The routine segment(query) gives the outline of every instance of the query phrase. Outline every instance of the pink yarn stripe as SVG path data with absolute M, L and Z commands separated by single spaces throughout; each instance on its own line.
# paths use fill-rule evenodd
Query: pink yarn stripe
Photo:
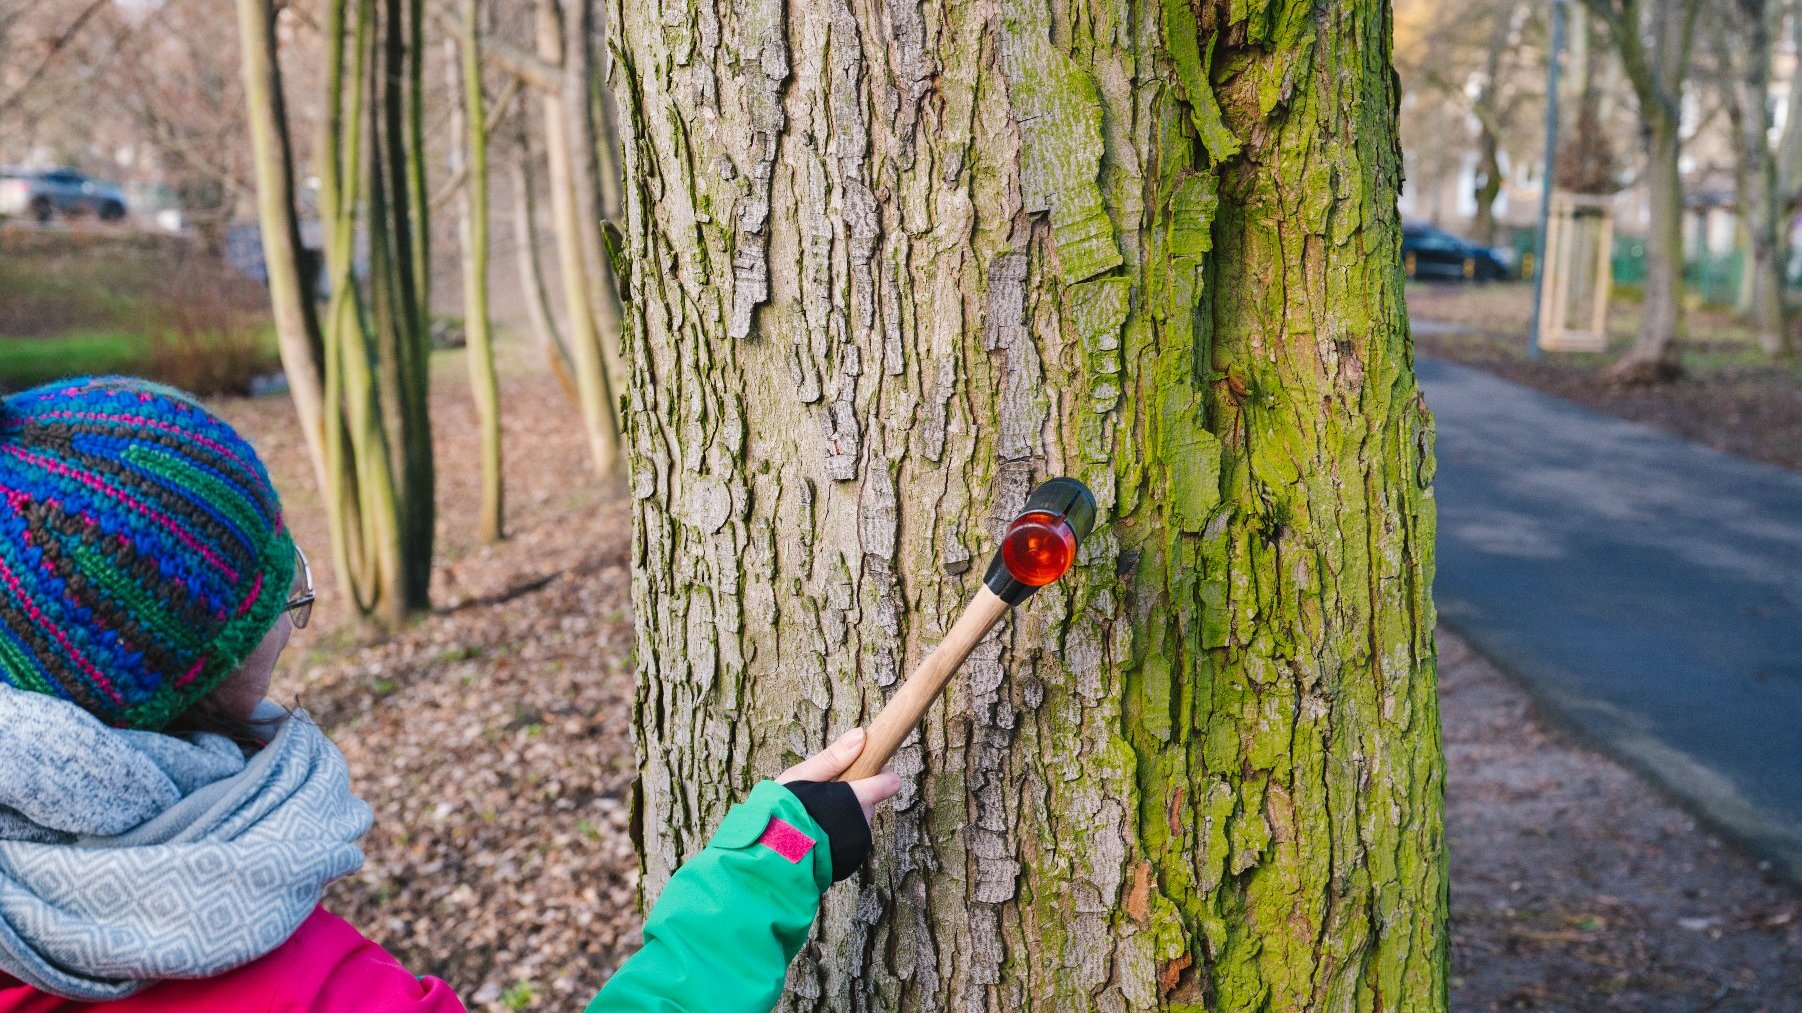
M 241 466 L 254 473 L 256 469 L 227 447 L 203 435 L 154 419 L 130 415 L 113 415 L 91 412 L 53 411 L 41 413 L 38 417 L 95 421 L 123 422 L 152 428 L 177 435 L 209 448 L 233 460 Z
M 242 616 L 248 613 L 260 596 L 264 581 L 263 573 L 259 572 L 255 577 L 251 588 L 245 599 L 238 608 L 236 615 Z
M 211 549 L 197 541 L 170 518 L 93 475 L 68 467 L 60 462 L 31 455 L 13 445 L 0 448 L 10 455 L 75 481 L 125 504 L 144 516 L 154 521 L 176 536 L 183 544 L 201 555 L 234 584 L 239 578 L 239 574 Z
M 202 655 L 185 674 L 177 679 L 174 685 L 178 688 L 186 686 L 199 676 L 211 655 Z
M 815 840 L 792 825 L 781 819 L 772 817 L 757 842 L 775 851 L 792 864 L 798 864 L 814 846 Z
M 0 574 L 15 597 L 40 630 L 52 636 L 81 670 L 98 684 L 115 703 L 122 706 L 124 702 L 122 697 L 102 672 L 86 659 L 68 639 L 60 628 L 48 622 L 22 588 L 17 577 L 3 559 L 0 559 Z

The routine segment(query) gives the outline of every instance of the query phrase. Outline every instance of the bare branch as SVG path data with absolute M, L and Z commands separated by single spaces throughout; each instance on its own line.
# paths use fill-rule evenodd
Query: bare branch
M 508 74 L 541 91 L 556 93 L 562 89 L 562 69 L 559 63 L 517 48 L 497 39 L 484 39 L 482 50 L 486 61 Z M 463 28 L 461 18 L 456 14 L 434 5 L 430 12 L 433 20 L 445 31 L 462 38 Z
M 112 3 L 112 0 L 90 0 L 68 27 L 50 42 L 42 58 L 13 92 L 0 101 L 0 117 L 13 111 L 60 55 L 77 36 L 90 19 Z

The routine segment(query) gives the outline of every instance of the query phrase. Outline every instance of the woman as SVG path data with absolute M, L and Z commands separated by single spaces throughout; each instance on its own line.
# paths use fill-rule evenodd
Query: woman
M 313 601 L 312 575 L 283 522 L 279 499 L 256 452 L 226 424 L 178 391 L 132 379 L 109 378 L 60 382 L 0 402 L 0 986 L 0 1013 L 64 1013 L 99 1004 L 121 1013 L 183 1010 L 456 1011 L 464 1008 L 442 980 L 417 977 L 319 904 L 326 886 L 359 868 L 372 811 L 351 793 L 344 758 L 303 712 L 288 713 L 266 699 L 277 660 L 293 628 L 306 625 Z M 770 1009 L 828 883 L 853 871 L 868 851 L 868 808 L 899 788 L 891 772 L 851 786 L 831 782 L 862 748 L 856 731 L 735 806 L 706 850 L 674 876 L 646 924 L 647 947 L 624 966 L 590 1009 Z M 684 970 L 686 954 L 716 967 L 703 981 Z

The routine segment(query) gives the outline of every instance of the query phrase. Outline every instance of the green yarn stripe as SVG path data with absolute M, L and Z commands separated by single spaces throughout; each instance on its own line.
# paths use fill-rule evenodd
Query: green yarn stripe
M 286 605 L 296 565 L 295 544 L 286 532 L 272 534 L 263 544 L 258 563 L 243 585 L 246 596 L 254 574 L 260 572 L 265 580 L 260 598 L 245 614 L 233 617 L 213 638 L 207 646 L 207 659 L 200 675 L 182 689 L 174 689 L 172 680 L 165 692 L 125 710 L 123 720 L 127 727 L 156 730 L 163 727 L 234 674 L 275 625 Z
M 176 646 L 176 653 L 190 652 L 201 645 L 199 631 L 168 610 L 163 599 L 147 590 L 130 575 L 123 572 L 109 556 L 77 538 L 65 542 L 65 549 L 88 579 L 115 600 L 126 606 L 139 623 L 149 627 Z
M 132 446 L 122 455 L 125 460 L 167 481 L 170 488 L 199 491 L 210 505 L 224 513 L 240 530 L 253 537 L 255 533 L 267 529 L 269 523 L 259 516 L 253 503 L 239 490 L 165 449 L 147 446 Z
M 53 695 L 60 695 L 53 685 L 41 675 L 34 660 L 22 652 L 6 632 L 0 632 L 0 660 L 12 675 L 12 681 L 22 689 Z

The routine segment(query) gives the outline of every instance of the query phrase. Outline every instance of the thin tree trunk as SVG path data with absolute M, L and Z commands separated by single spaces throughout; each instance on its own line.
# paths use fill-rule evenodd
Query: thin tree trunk
M 571 145 L 561 93 L 541 92 L 542 116 L 560 280 L 563 289 L 569 340 L 595 472 L 600 475 L 610 475 L 620 467 L 619 430 L 612 390 L 601 349 L 601 337 L 596 324 L 580 236 L 581 220 L 574 196 Z M 555 0 L 539 0 L 535 17 L 538 54 L 547 61 L 561 61 L 564 48 Z
M 1802 202 L 1802 121 L 1802 73 L 1792 72 L 1789 77 L 1784 128 L 1776 153 L 1777 198 L 1786 223 L 1796 214 Z M 1794 0 L 1789 0 L 1783 6 L 1790 32 L 1789 40 L 1792 52 L 1802 53 L 1802 10 Z
M 1500 121 L 1503 115 L 1500 99 L 1503 59 L 1514 29 L 1517 9 L 1512 3 L 1494 8 L 1489 44 L 1486 52 L 1481 89 L 1474 103 L 1474 107 L 1479 128 L 1477 172 L 1481 175 L 1474 192 L 1476 211 L 1472 228 L 1472 239 L 1487 247 L 1495 244 L 1497 229 L 1494 205 L 1503 188 L 1502 170 L 1500 162 Z
M 603 204 L 599 150 L 592 90 L 596 79 L 592 34 L 593 21 L 591 0 L 564 0 L 562 103 L 570 160 L 570 178 L 576 216 L 572 223 L 581 247 L 587 293 L 596 324 L 610 389 L 624 390 L 627 375 L 620 355 L 621 310 L 612 261 L 607 253 L 603 230 Z
M 326 261 L 332 289 L 324 336 L 325 497 L 340 585 L 361 614 L 394 623 L 425 602 L 409 600 L 406 573 L 408 553 L 420 551 L 410 538 L 402 506 L 405 495 L 394 446 L 409 429 L 396 415 L 408 410 L 397 365 L 399 316 L 407 312 L 399 271 L 407 270 L 389 218 L 391 189 L 400 178 L 391 172 L 394 133 L 381 130 L 394 83 L 386 78 L 393 47 L 379 39 L 395 22 L 379 15 L 376 0 L 334 0 L 326 6 L 326 101 L 319 148 L 320 210 L 326 229 Z M 357 277 L 355 252 L 359 234 L 368 236 L 370 277 L 367 297 Z M 423 549 L 429 567 L 430 541 Z
M 529 134 L 521 124 L 516 133 L 513 158 L 510 163 L 513 204 L 513 222 L 518 278 L 534 338 L 565 392 L 575 404 L 580 405 L 580 394 L 575 385 L 573 366 L 568 349 L 557 329 L 552 315 L 539 261 L 540 244 L 535 196 L 536 182 L 532 168 L 535 157 Z
M 1071 580 L 1042 592 L 983 643 L 923 729 L 896 757 L 903 792 L 877 822 L 872 866 L 826 896 L 823 926 L 790 974 L 783 1010 L 1444 1010 L 1447 990 L 1443 770 L 1435 687 L 1431 420 L 1412 378 L 1395 207 L 1401 173 L 1387 3 L 1139 5 L 1117 0 L 861 5 L 842 0 L 613 0 L 624 147 L 637 623 L 639 801 L 646 900 L 751 783 L 871 716 L 974 591 L 1000 525 L 1040 477 L 1069 472 L 1095 488 L 1103 517 Z
M 1472 225 L 1472 241 L 1485 246 L 1493 246 L 1496 240 L 1497 230 L 1495 203 L 1501 192 L 1503 184 L 1499 153 L 1499 140 L 1492 130 L 1484 126 L 1480 128 L 1478 142 L 1478 172 L 1480 177 L 1473 194 L 1477 208 Z
M 403 93 L 403 109 L 405 118 L 406 180 L 408 197 L 410 251 L 414 293 L 424 332 L 429 334 L 431 323 L 431 250 L 427 154 L 424 133 L 425 0 L 407 0 L 404 39 L 406 50 L 406 82 Z
M 622 213 L 623 205 L 619 134 L 613 99 L 607 83 L 611 78 L 612 63 L 605 47 L 601 45 L 595 53 L 595 71 L 590 77 L 600 191 L 600 210 L 604 221 L 617 231 Z M 597 39 L 604 39 L 607 34 L 603 11 L 597 10 L 594 15 L 599 21 L 592 35 Z
M 397 58 L 403 54 L 386 35 L 394 28 L 398 0 L 379 0 L 369 107 L 365 190 L 368 195 L 368 235 L 370 275 L 371 357 L 361 364 L 353 351 L 345 360 L 357 372 L 370 369 L 374 396 L 354 402 L 370 401 L 380 434 L 367 436 L 368 448 L 359 451 L 357 459 L 360 487 L 366 494 L 363 510 L 375 561 L 371 614 L 390 626 L 400 624 L 408 612 L 407 568 L 401 563 L 408 543 L 407 442 L 406 400 L 409 387 L 408 334 L 412 283 L 406 234 L 396 229 L 397 204 L 405 201 L 405 169 L 395 163 L 404 160 L 398 117 L 399 79 Z
M 1747 268 L 1750 317 L 1758 333 L 1759 345 L 1768 357 L 1787 355 L 1789 342 L 1785 315 L 1780 237 L 1785 216 L 1778 203 L 1776 165 L 1769 138 L 1770 128 L 1769 95 L 1779 7 L 1768 0 L 1737 0 L 1745 29 L 1738 45 L 1746 62 L 1741 89 L 1744 97 L 1736 97 L 1733 106 L 1740 111 L 1738 175 L 1741 197 L 1741 217 L 1751 255 Z
M 485 99 L 483 91 L 479 0 L 463 0 L 462 37 L 448 47 L 447 58 L 452 93 L 461 92 L 460 100 L 452 105 L 453 134 L 464 137 L 460 150 L 465 156 L 454 169 L 467 173 L 459 204 L 459 236 L 462 258 L 467 362 L 478 415 L 482 490 L 479 538 L 488 543 L 504 538 L 504 476 L 502 466 L 502 436 L 499 391 L 492 346 L 488 291 L 489 273 L 489 181 Z
M 354 268 L 357 222 L 356 212 L 364 170 L 362 114 L 373 27 L 373 6 L 358 3 L 354 20 L 349 17 L 349 0 L 328 3 L 325 35 L 326 81 L 326 113 L 320 135 L 320 211 L 325 230 L 325 258 L 331 292 L 325 327 L 325 409 L 326 481 L 322 486 L 339 587 L 362 615 L 371 614 L 378 594 L 373 539 L 366 536 L 356 461 L 372 453 L 385 454 L 385 435 L 374 423 L 373 391 L 369 376 L 370 334 Z
M 401 513 L 401 603 L 395 617 L 428 608 L 435 529 L 435 475 L 429 409 L 430 310 L 429 305 L 429 253 L 426 244 L 428 215 L 423 160 L 423 97 L 422 90 L 423 0 L 386 0 L 383 119 L 380 128 L 385 136 L 390 174 L 389 251 L 395 262 L 391 274 L 396 301 L 395 327 L 384 334 L 388 342 L 383 361 L 392 361 L 400 387 L 388 415 L 398 422 L 396 447 L 401 461 L 398 488 Z
M 276 56 L 275 11 L 269 0 L 237 0 L 244 83 L 256 179 L 256 200 L 267 278 L 280 353 L 301 429 L 320 489 L 326 488 L 321 331 L 314 300 L 301 267 L 302 243 L 294 204 L 293 163 L 279 64 Z
M 1622 383 L 1657 383 L 1677 377 L 1682 372 L 1679 342 L 1682 336 L 1684 251 L 1682 229 L 1685 199 L 1680 167 L 1682 102 L 1701 0 L 1582 0 L 1585 6 L 1608 24 L 1623 70 L 1635 93 L 1646 140 L 1646 175 L 1650 212 L 1644 304 L 1639 332 L 1631 349 L 1608 372 L 1609 379 Z
M 1633 347 L 1607 373 L 1612 381 L 1624 383 L 1656 383 L 1681 375 L 1680 336 L 1684 282 L 1683 220 L 1685 201 L 1679 165 L 1680 143 L 1678 124 L 1674 115 L 1654 116 L 1648 130 L 1648 159 L 1646 168 L 1650 222 L 1646 248 L 1647 268 L 1640 326 Z

